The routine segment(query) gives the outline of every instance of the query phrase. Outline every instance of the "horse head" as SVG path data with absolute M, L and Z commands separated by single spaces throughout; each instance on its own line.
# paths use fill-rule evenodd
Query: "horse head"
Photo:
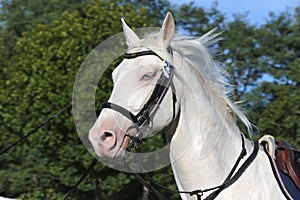
M 142 138 L 148 137 L 152 134 L 161 130 L 170 124 L 176 115 L 175 98 L 172 88 L 174 88 L 173 81 L 174 69 L 172 65 L 172 53 L 169 46 L 174 34 L 174 20 L 171 14 L 168 13 L 159 32 L 145 39 L 140 39 L 132 29 L 122 20 L 123 29 L 126 40 L 128 46 L 128 50 L 124 57 L 123 61 L 114 69 L 112 75 L 114 86 L 108 102 L 103 105 L 103 108 L 96 122 L 89 132 L 89 138 L 97 155 L 108 157 L 119 157 L 123 155 L 129 143 Z

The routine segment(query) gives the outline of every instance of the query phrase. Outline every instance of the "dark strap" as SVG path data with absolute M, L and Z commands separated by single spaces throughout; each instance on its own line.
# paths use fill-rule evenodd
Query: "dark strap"
M 136 116 L 128 110 L 116 104 L 109 102 L 107 102 L 102 105 L 102 109 L 107 108 L 117 111 L 135 123 L 137 123 L 138 120 Z
M 221 192 L 223 190 L 230 186 L 235 182 L 238 180 L 238 179 L 246 170 L 255 159 L 258 153 L 259 148 L 259 144 L 258 141 L 254 141 L 254 148 L 252 153 L 248 158 L 238 170 L 232 177 L 232 175 L 235 170 L 232 170 L 231 172 L 219 189 L 212 193 L 204 199 L 207 200 L 211 200 L 217 197 Z M 239 158 L 240 161 L 240 158 L 242 154 L 241 154 Z
M 133 59 L 137 57 L 149 55 L 153 55 L 158 57 L 163 60 L 160 56 L 153 51 L 151 50 L 147 50 L 149 51 L 144 51 L 133 53 L 125 53 L 123 56 L 123 58 L 128 59 Z
M 59 112 L 52 116 L 48 118 L 43 122 L 34 128 L 33 130 L 19 138 L 19 139 L 2 150 L 0 152 L 0 156 L 5 153 L 12 148 L 16 146 L 22 142 L 30 136 L 35 133 L 40 129 L 45 126 L 51 121 L 52 121 L 58 116 L 72 107 L 72 104 L 70 104 L 68 105 L 59 111 Z
M 76 189 L 81 182 L 86 178 L 89 173 L 93 168 L 98 161 L 97 158 L 94 158 L 88 167 L 83 173 L 80 178 L 76 183 L 63 198 L 63 200 L 66 200 Z
M 102 109 L 107 108 L 114 110 L 120 113 L 139 126 L 143 124 L 150 117 L 149 115 L 152 110 L 156 104 L 160 104 L 168 90 L 168 88 L 171 83 L 165 83 L 164 79 L 162 74 L 159 80 L 154 89 L 150 97 L 143 107 L 136 116 L 131 112 L 125 108 L 116 104 L 111 102 L 107 102 L 102 105 Z M 175 107 L 174 105 L 176 102 L 176 97 L 174 97 L 175 94 L 173 93 L 173 108 Z M 174 119 L 175 112 L 173 109 L 173 117 Z M 176 89 L 173 85 L 172 90 Z M 167 84 L 169 85 L 164 85 Z
M 149 116 L 150 112 L 151 112 L 155 105 L 160 104 L 164 98 L 167 92 L 170 85 L 173 92 L 173 105 L 174 105 L 176 98 L 174 95 L 175 88 L 172 81 L 174 70 L 172 66 L 170 66 L 172 70 L 171 71 L 171 78 L 166 78 L 163 73 L 161 75 L 157 82 L 153 91 L 147 102 L 145 103 L 143 107 L 140 111 L 136 116 L 138 118 L 141 116 Z

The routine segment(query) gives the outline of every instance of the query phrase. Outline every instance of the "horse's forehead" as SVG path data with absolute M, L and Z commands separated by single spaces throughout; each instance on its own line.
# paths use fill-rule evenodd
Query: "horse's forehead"
M 122 75 L 129 74 L 127 75 L 131 75 L 135 73 L 138 73 L 143 70 L 147 70 L 146 66 L 153 67 L 159 67 L 161 61 L 157 56 L 151 55 L 144 55 L 146 56 L 142 56 L 132 59 L 125 59 L 114 69 L 113 74 L 113 79 L 116 79 Z

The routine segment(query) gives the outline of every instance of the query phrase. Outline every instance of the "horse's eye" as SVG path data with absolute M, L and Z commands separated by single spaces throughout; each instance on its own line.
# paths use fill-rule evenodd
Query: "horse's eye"
M 142 78 L 143 81 L 147 81 L 152 79 L 155 75 L 154 73 L 150 72 L 145 74 L 144 74 Z

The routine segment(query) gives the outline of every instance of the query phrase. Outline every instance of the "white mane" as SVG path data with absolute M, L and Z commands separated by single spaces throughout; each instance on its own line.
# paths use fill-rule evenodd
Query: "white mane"
M 217 37 L 222 33 L 216 33 L 216 28 L 207 33 L 201 37 L 197 38 L 192 37 L 184 36 L 180 34 L 176 34 L 172 41 L 170 45 L 173 51 L 181 55 L 182 59 L 184 59 L 188 65 L 187 67 L 191 67 L 195 69 L 198 73 L 199 78 L 203 81 L 203 88 L 206 89 L 207 94 L 210 96 L 211 100 L 216 98 L 223 103 L 227 113 L 224 112 L 228 118 L 228 111 L 230 115 L 235 114 L 243 123 L 247 128 L 249 133 L 253 132 L 252 131 L 252 125 L 242 111 L 241 108 L 228 97 L 229 92 L 226 86 L 230 86 L 225 80 L 226 72 L 222 71 L 217 64 L 213 59 L 214 57 L 209 48 L 216 44 L 223 38 Z M 157 45 L 155 42 L 155 34 L 152 34 L 141 40 L 139 47 L 145 47 L 154 51 L 161 57 L 166 60 L 170 62 L 175 66 L 175 71 L 178 64 L 174 63 L 170 55 L 165 49 L 157 47 Z M 232 121 L 236 124 L 235 120 Z

